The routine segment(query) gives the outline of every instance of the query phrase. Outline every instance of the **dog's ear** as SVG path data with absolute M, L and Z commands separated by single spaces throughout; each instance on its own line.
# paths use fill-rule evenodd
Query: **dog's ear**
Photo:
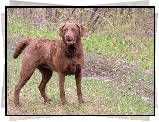
M 59 30 L 59 36 L 62 37 L 63 37 L 63 29 L 64 25 L 60 27 Z
M 79 26 L 80 35 L 81 37 L 84 36 L 85 30 L 86 29 L 85 26 L 77 24 L 78 28 Z

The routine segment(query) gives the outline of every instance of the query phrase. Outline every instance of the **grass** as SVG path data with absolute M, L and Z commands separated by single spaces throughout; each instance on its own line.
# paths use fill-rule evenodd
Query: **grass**
M 20 99 L 23 105 L 19 107 L 14 107 L 13 100 L 14 87 L 18 81 L 19 71 L 20 66 L 21 62 L 21 57 L 15 60 L 11 59 L 13 58 L 10 52 L 7 59 L 8 59 L 7 65 L 8 63 L 7 76 L 7 96 L 8 100 L 7 103 L 8 110 L 8 114 L 15 115 L 21 115 L 25 114 L 26 115 L 78 115 L 103 115 L 101 114 L 108 115 L 148 115 L 153 114 L 153 105 L 146 101 L 141 98 L 136 92 L 128 88 L 126 83 L 120 84 L 120 85 L 115 83 L 107 82 L 100 80 L 93 80 L 88 78 L 84 78 L 82 82 L 82 88 L 86 102 L 85 104 L 79 104 L 77 100 L 75 82 L 73 76 L 66 77 L 65 86 L 66 92 L 66 96 L 68 103 L 67 105 L 63 106 L 60 103 L 58 84 L 57 77 L 57 73 L 55 73 L 50 81 L 47 86 L 46 91 L 48 95 L 53 101 L 50 103 L 44 104 L 41 96 L 38 89 L 38 86 L 41 80 L 41 75 L 37 70 L 21 91 L 20 95 Z
M 125 39 L 121 38 L 111 38 L 108 36 L 102 37 L 98 35 L 95 34 L 88 39 L 89 40 L 84 41 L 84 47 L 87 52 L 95 52 L 99 54 L 103 55 L 109 58 L 112 58 L 119 61 L 125 61 L 129 63 L 135 64 L 137 66 L 142 69 L 153 69 L 154 67 L 154 45 L 152 40 L 147 38 L 144 38 L 141 40 L 135 37 L 130 37 Z
M 23 105 L 19 107 L 14 107 L 13 100 L 13 96 L 14 88 L 18 81 L 20 68 L 21 64 L 21 56 L 17 59 L 13 61 L 12 54 L 12 47 L 14 47 L 15 43 L 19 42 L 22 37 L 21 36 L 33 38 L 39 38 L 43 37 L 48 38 L 55 39 L 59 38 L 57 33 L 48 32 L 44 29 L 37 29 L 31 26 L 25 26 L 28 24 L 23 21 L 14 19 L 13 17 L 13 21 L 7 23 L 7 31 L 8 35 L 7 46 L 8 51 L 7 54 L 7 105 L 8 115 L 24 115 L 22 114 L 31 115 L 97 115 L 154 115 L 154 97 L 153 99 L 154 91 L 154 75 L 151 71 L 154 67 L 153 47 L 152 40 L 148 38 L 143 38 L 141 41 L 139 37 L 132 36 L 134 37 L 121 38 L 113 37 L 109 35 L 103 37 L 96 34 L 93 35 L 83 42 L 85 51 L 88 53 L 96 53 L 101 55 L 109 59 L 113 59 L 113 61 L 104 62 L 104 58 L 102 63 L 102 67 L 105 73 L 108 66 L 112 74 L 116 79 L 112 82 L 105 81 L 101 79 L 83 78 L 82 85 L 82 89 L 86 104 L 79 104 L 77 100 L 76 89 L 75 81 L 73 76 L 66 77 L 65 85 L 66 93 L 66 98 L 69 104 L 62 106 L 60 103 L 59 90 L 58 88 L 57 73 L 54 73 L 50 81 L 47 86 L 46 91 L 48 95 L 53 101 L 49 103 L 44 104 L 41 96 L 38 89 L 38 86 L 41 80 L 41 74 L 36 70 L 32 77 L 22 89 L 20 93 L 20 99 Z M 98 68 L 95 60 L 102 60 L 95 56 L 91 56 L 94 58 L 87 57 L 86 62 L 89 60 L 93 67 Z M 126 66 L 126 70 L 122 68 L 126 65 L 122 64 L 118 65 L 119 61 L 135 65 L 138 70 L 133 70 L 127 66 Z M 147 69 L 151 73 L 146 73 Z
M 14 37 L 17 37 L 17 34 L 19 38 L 19 34 L 20 35 L 24 37 L 33 38 L 42 38 L 40 37 L 52 39 L 54 38 L 58 38 L 58 33 L 54 33 L 54 34 L 51 32 L 47 32 L 46 29 L 40 28 L 42 29 L 37 29 L 32 26 L 28 25 L 29 24 L 25 21 L 20 19 L 18 20 L 17 21 L 16 16 L 13 15 L 11 19 L 14 21 L 7 23 L 7 33 L 10 34 L 10 33 L 14 34 Z

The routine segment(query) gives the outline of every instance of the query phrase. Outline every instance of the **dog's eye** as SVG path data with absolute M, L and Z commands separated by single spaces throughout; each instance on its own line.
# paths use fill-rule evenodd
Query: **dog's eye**
M 72 28 L 72 31 L 76 31 L 76 29 L 74 28 Z
M 64 32 L 68 31 L 68 28 L 64 28 L 63 30 Z

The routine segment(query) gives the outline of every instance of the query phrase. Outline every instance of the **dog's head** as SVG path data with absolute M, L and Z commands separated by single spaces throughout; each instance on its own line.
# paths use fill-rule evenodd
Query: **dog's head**
M 59 34 L 63 39 L 68 46 L 75 44 L 78 40 L 79 41 L 84 34 L 85 30 L 85 27 L 81 25 L 74 23 L 66 23 L 66 24 L 61 27 L 60 26 L 59 33 Z

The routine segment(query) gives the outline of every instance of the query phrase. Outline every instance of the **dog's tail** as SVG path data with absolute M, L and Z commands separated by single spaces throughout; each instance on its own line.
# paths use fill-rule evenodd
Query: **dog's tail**
M 22 41 L 16 46 L 13 56 L 14 60 L 15 59 L 21 54 L 22 50 L 24 50 L 26 46 L 28 46 L 29 45 L 31 40 L 29 39 L 27 39 Z

